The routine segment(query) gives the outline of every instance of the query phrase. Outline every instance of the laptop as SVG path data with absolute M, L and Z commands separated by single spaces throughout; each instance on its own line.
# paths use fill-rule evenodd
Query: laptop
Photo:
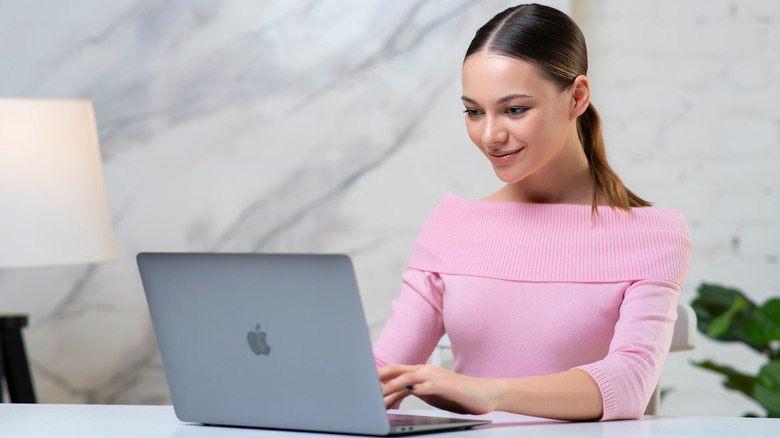
M 489 422 L 480 420 L 388 414 L 385 408 L 371 348 L 370 339 L 351 261 L 346 255 L 188 253 L 140 253 L 137 260 L 176 415 L 181 421 L 206 424 L 384 436 L 471 427 Z

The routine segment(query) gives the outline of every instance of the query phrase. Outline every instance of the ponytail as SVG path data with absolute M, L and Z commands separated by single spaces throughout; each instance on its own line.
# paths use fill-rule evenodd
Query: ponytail
M 594 106 L 590 104 L 584 113 L 578 117 L 577 124 L 578 134 L 588 161 L 594 183 L 594 189 L 592 201 L 592 213 L 597 213 L 597 195 L 600 190 L 603 194 L 609 207 L 617 208 L 627 211 L 634 207 L 648 207 L 653 204 L 639 197 L 627 188 L 607 162 L 606 151 L 602 133 L 600 117 Z

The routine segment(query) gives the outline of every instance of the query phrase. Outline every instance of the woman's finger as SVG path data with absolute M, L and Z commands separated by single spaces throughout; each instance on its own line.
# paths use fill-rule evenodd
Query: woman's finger
M 394 393 L 402 393 L 407 394 L 420 382 L 419 377 L 412 373 L 405 373 L 391 380 L 386 381 L 382 383 L 382 391 L 384 396 Z
M 391 394 L 384 397 L 384 400 L 386 409 L 397 408 L 401 401 L 409 395 L 409 391 L 405 392 L 395 392 Z
M 382 368 L 377 371 L 379 376 L 380 381 L 384 382 L 390 380 L 407 373 L 413 372 L 421 368 L 421 365 L 402 365 L 394 364 L 392 365 L 388 365 Z

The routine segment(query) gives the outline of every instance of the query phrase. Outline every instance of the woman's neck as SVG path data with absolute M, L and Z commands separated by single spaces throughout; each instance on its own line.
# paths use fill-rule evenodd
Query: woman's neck
M 485 200 L 491 200 L 536 203 L 576 204 L 587 205 L 592 204 L 595 185 L 588 161 L 575 130 L 574 136 L 569 138 L 569 142 L 556 157 L 535 173 L 517 182 L 508 184 Z M 597 205 L 604 205 L 603 196 L 597 192 Z

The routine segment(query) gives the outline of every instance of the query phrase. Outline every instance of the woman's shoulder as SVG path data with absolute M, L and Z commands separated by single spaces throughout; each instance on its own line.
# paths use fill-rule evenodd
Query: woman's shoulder
M 560 277 L 561 270 L 570 273 L 569 281 L 607 281 L 616 279 L 673 278 L 678 281 L 684 276 L 692 246 L 689 230 L 681 213 L 674 209 L 649 207 L 637 208 L 627 211 L 600 206 L 594 215 L 590 206 L 569 204 L 541 204 L 471 200 L 446 193 L 430 213 L 420 229 L 410 263 L 431 268 L 437 272 L 462 273 L 469 271 L 499 278 L 542 281 Z M 492 268 L 502 266 L 500 273 Z
M 493 194 L 479 200 L 464 198 L 448 192 L 443 194 L 438 203 L 430 212 L 425 222 L 452 222 L 460 227 L 468 225 L 481 226 L 487 221 L 548 227 L 572 227 L 576 229 L 627 231 L 640 233 L 650 229 L 687 232 L 687 226 L 682 213 L 674 208 L 658 207 L 637 207 L 628 211 L 603 205 L 597 207 L 594 213 L 590 205 L 531 203 L 509 201 L 497 194 Z

